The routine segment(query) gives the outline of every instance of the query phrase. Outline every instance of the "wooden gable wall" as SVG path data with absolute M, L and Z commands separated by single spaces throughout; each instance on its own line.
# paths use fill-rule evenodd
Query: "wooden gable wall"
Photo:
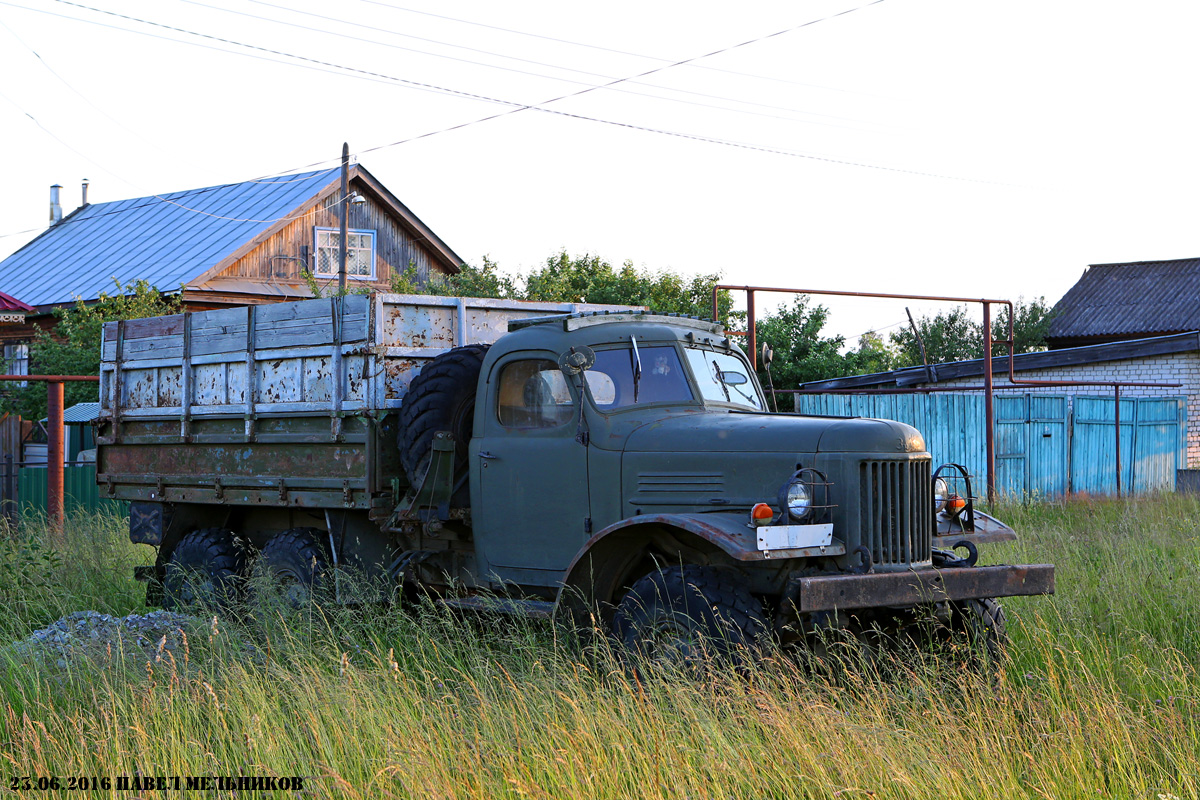
M 268 284 L 284 284 L 301 289 L 307 287 L 301 274 L 305 264 L 300 260 L 307 254 L 309 269 L 314 268 L 316 263 L 314 228 L 339 228 L 335 191 L 316 203 L 305 213 L 278 231 L 211 280 L 210 287 L 216 288 L 223 279 Z M 387 290 L 396 271 L 402 272 L 411 265 L 416 268 L 418 277 L 423 283 L 432 274 L 440 274 L 446 271 L 427 245 L 403 227 L 387 206 L 377 200 L 360 182 L 351 181 L 351 192 L 357 191 L 366 198 L 366 202 L 349 206 L 348 229 L 375 230 L 375 280 L 368 280 L 347 276 L 350 287 L 368 286 L 374 289 Z M 332 281 L 326 275 L 318 279 L 323 285 Z

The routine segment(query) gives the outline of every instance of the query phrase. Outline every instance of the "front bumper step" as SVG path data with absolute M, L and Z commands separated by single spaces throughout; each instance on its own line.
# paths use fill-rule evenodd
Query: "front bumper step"
M 830 610 L 881 607 L 910 606 L 942 601 L 1049 594 L 1054 594 L 1054 565 L 1038 564 L 913 570 L 907 572 L 805 577 L 800 579 L 795 604 L 800 613 Z

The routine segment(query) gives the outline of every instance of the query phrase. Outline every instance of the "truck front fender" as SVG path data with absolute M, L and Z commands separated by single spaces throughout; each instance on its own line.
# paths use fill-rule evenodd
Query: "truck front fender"
M 636 571 L 653 552 L 662 556 L 697 564 L 761 561 L 768 558 L 756 548 L 756 540 L 744 514 L 640 514 L 621 520 L 598 532 L 589 539 L 568 567 L 557 600 L 556 609 L 570 608 L 573 614 L 599 608 L 607 616 L 617 599 L 616 595 L 625 584 L 627 576 Z

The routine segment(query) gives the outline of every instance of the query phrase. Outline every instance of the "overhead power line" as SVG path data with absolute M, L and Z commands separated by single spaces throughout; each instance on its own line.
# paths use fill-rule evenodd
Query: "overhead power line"
M 605 80 L 613 80 L 613 76 L 438 40 L 357 22 L 343 18 L 292 8 L 263 0 L 249 0 L 255 4 L 325 21 L 494 57 Z M 192 5 L 328 35 L 482 67 L 581 85 L 588 85 L 582 81 L 534 72 L 407 47 L 368 38 L 341 33 L 325 28 L 317 28 L 288 21 L 215 6 L 195 0 L 179 0 Z M 868 121 L 766 103 L 762 103 L 686 89 L 630 80 L 626 82 L 663 91 L 739 104 L 763 109 L 884 127 Z M 787 117 L 735 108 L 730 108 L 621 88 L 613 90 L 634 95 L 738 113 L 819 125 L 831 125 L 816 120 Z
M 399 6 L 379 0 L 358 0 L 363 3 L 390 9 L 449 21 L 562 44 L 604 52 L 666 63 L 671 59 L 569 40 L 470 20 L 466 20 L 441 14 Z M 802 82 L 771 76 L 743 72 L 702 64 L 690 64 L 692 67 L 762 80 L 854 94 L 868 94 L 840 88 Z
M 534 104 L 521 103 L 365 70 L 216 36 L 92 7 L 69 0 L 55 0 L 61 4 L 220 43 L 301 62 L 292 66 L 314 65 L 341 73 L 345 73 L 500 105 L 511 106 L 510 110 L 362 150 L 357 155 L 376 151 L 474 125 L 526 110 L 533 110 L 569 118 L 707 143 L 716 144 L 754 151 L 844 165 L 954 180 L 973 180 L 949 176 L 820 156 L 777 148 L 583 115 L 545 107 L 549 104 L 661 72 L 773 38 L 883 2 L 878 0 L 789 28 L 690 58 L 677 61 L 630 76 L 595 85 Z M 191 208 L 154 194 L 156 200 L 172 203 L 189 211 L 214 217 L 219 216 Z M 35 11 L 42 11 L 1 1 L 0 4 Z M 73 17 L 68 18 L 87 23 L 104 25 L 96 21 Z M 298 169 L 329 163 L 330 160 L 322 160 Z M 268 220 L 238 220 L 250 222 L 275 222 L 282 218 Z M 187 40 L 167 39 L 176 43 L 198 44 Z M 129 32 L 155 36 L 147 32 L 117 28 Z M 218 48 L 222 52 L 232 52 Z
M 514 107 L 509 111 L 458 124 L 359 152 L 370 152 L 478 124 L 525 110 L 533 110 L 574 119 L 702 142 L 716 144 L 754 151 L 837 164 L 950 180 L 988 183 L 979 180 L 822 156 L 753 144 L 572 113 L 544 107 L 549 104 L 686 64 L 743 47 L 851 13 L 880 3 L 885 0 L 873 0 L 865 4 L 760 37 L 602 84 L 532 104 L 496 98 L 476 93 L 393 76 L 224 38 L 104 10 L 65 0 L 55 0 L 61 4 L 128 20 L 209 40 L 344 71 L 351 74 L 364 75 L 422 89 L 485 102 Z

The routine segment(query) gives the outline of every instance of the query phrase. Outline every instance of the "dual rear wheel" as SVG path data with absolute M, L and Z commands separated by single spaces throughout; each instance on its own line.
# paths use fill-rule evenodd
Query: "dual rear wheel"
M 246 592 L 250 560 L 248 544 L 229 529 L 206 528 L 190 532 L 177 543 L 166 566 L 163 585 L 163 606 L 169 609 L 184 610 L 204 608 L 226 612 L 243 599 Z M 257 555 L 257 561 L 269 581 L 278 588 L 284 601 L 295 608 L 308 604 L 328 570 L 328 549 L 323 542 L 324 532 L 313 528 L 291 528 L 272 537 Z

